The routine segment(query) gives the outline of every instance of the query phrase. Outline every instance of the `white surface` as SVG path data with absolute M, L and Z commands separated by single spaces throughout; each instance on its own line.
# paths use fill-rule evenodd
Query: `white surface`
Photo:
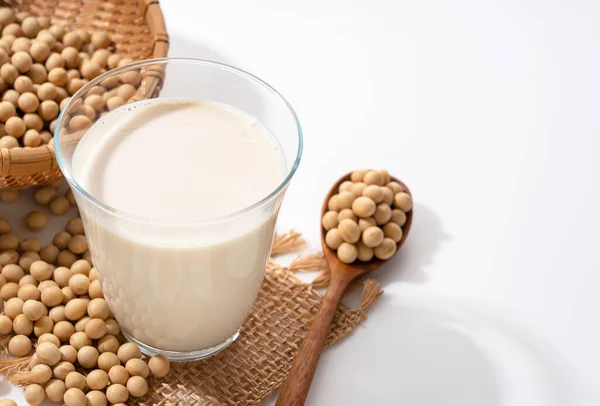
M 209 58 L 235 64 L 264 78 L 286 95 L 298 112 L 305 131 L 306 147 L 302 165 L 287 195 L 279 229 L 297 228 L 317 247 L 319 206 L 327 188 L 340 175 L 356 167 L 385 167 L 409 184 L 416 198 L 415 219 L 409 240 L 398 258 L 374 276 L 384 284 L 385 294 L 370 312 L 366 326 L 323 355 L 307 404 L 316 405 L 507 406 L 600 405 L 598 378 L 600 328 L 597 321 L 600 254 L 596 246 L 600 221 L 599 164 L 594 159 L 599 147 L 600 54 L 599 33 L 600 3 L 591 0 L 385 1 L 326 1 L 226 0 L 215 2 L 173 0 L 162 2 L 173 43 L 171 54 Z

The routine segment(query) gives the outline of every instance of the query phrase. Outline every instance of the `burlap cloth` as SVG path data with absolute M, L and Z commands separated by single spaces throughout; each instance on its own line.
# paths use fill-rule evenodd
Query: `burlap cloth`
M 328 271 L 323 257 L 318 253 L 298 258 L 287 267 L 281 266 L 272 259 L 267 269 L 266 275 L 255 305 L 245 324 L 239 337 L 232 345 L 216 355 L 198 362 L 174 364 L 168 376 L 160 380 L 150 381 L 151 389 L 147 396 L 129 403 L 148 405 L 203 405 L 257 405 L 283 383 L 304 335 L 318 309 L 322 296 L 314 287 L 327 285 Z M 372 279 L 356 283 L 355 288 L 363 287 L 359 309 L 340 306 L 334 319 L 327 344 L 329 346 L 344 338 L 366 318 L 366 310 L 381 293 L 380 285 Z M 276 239 L 273 251 L 273 256 L 298 250 L 304 245 L 299 233 L 291 232 Z M 320 271 L 319 276 L 310 284 L 303 283 L 293 272 Z

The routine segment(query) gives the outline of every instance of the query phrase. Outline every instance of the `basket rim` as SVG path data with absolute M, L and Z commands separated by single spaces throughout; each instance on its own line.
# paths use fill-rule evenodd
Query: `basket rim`
M 44 184 L 48 182 L 37 178 L 41 175 L 50 173 L 49 177 L 53 179 L 61 175 L 54 152 L 54 143 L 32 147 L 0 148 L 0 185 L 7 179 L 17 179 L 17 184 L 8 188 L 15 187 L 19 189 L 39 184 Z M 169 40 L 163 13 L 158 0 L 141 0 L 137 2 L 141 11 L 140 14 L 148 26 L 152 40 L 152 46 L 149 57 L 167 57 Z M 0 186 L 1 191 L 8 186 Z

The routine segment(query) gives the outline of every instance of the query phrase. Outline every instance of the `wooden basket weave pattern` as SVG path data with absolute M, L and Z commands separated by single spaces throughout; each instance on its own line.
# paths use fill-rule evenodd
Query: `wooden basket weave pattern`
M 15 0 L 0 1 L 0 6 L 9 6 L 18 11 L 29 11 L 36 15 L 49 17 L 52 23 L 60 23 L 72 28 L 82 28 L 88 30 L 106 30 L 116 47 L 116 51 L 135 60 L 166 56 L 169 42 L 164 19 L 157 0 Z M 59 178 L 61 174 L 54 155 L 53 145 L 44 145 L 36 148 L 0 149 L 0 189 L 11 188 L 21 188 L 48 183 Z

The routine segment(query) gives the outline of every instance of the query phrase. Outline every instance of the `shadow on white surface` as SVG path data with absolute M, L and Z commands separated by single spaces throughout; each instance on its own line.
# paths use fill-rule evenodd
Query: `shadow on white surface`
M 420 284 L 425 283 L 430 279 L 426 271 L 433 262 L 437 252 L 445 242 L 451 239 L 450 235 L 444 230 L 441 220 L 430 208 L 418 202 L 415 202 L 413 221 L 410 232 L 405 243 L 398 253 L 382 268 L 372 275 L 383 285 L 384 289 L 387 284 L 398 281 Z
M 8 382 L 4 381 L 0 381 L 0 398 L 7 396 L 11 391 L 11 386 Z

